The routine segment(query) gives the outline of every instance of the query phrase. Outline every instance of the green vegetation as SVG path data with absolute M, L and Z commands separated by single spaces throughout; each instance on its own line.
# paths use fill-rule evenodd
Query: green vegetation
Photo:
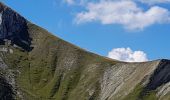
M 25 51 L 20 48 L 15 48 L 12 46 L 7 46 L 8 49 L 12 49 L 14 53 L 6 53 L 4 58 L 6 63 L 8 64 L 9 68 L 16 71 L 15 73 L 16 81 L 19 91 L 29 100 L 48 100 L 46 99 L 55 100 L 98 100 L 101 90 L 100 78 L 103 76 L 104 70 L 108 67 L 113 65 L 117 63 L 117 62 L 107 58 L 102 57 L 84 50 L 54 36 L 37 26 L 32 24 L 28 24 L 29 28 L 29 32 L 32 39 L 32 45 L 34 48 L 32 51 L 28 52 Z M 139 98 L 143 89 L 142 85 L 137 85 L 133 92 L 128 95 L 123 100 L 135 100 Z M 147 92 L 149 93 L 142 97 L 143 100 L 156 100 L 155 92 Z
M 14 47 L 9 45 L 8 48 L 12 49 L 14 53 L 6 53 L 5 61 L 11 69 L 15 71 L 16 82 L 19 90 L 28 100 L 33 99 L 45 100 L 48 99 L 65 100 L 70 99 L 75 100 L 79 98 L 82 100 L 88 100 L 86 99 L 95 100 L 99 96 L 100 90 L 100 85 L 99 81 L 106 67 L 116 64 L 113 60 L 107 59 L 92 53 L 90 53 L 71 44 L 52 35 L 46 31 L 37 26 L 32 24 L 28 24 L 29 28 L 29 32 L 32 39 L 32 46 L 35 48 L 29 52 L 25 51 L 18 47 L 14 48 Z M 95 91 L 90 95 L 87 89 L 91 89 Z
M 150 62 L 136 63 L 130 63 L 122 62 L 103 57 L 87 51 L 65 41 L 53 35 L 47 31 L 27 21 L 22 17 L 14 11 L 10 9 L 1 3 L 0 4 L 0 9 L 2 13 L 2 18 L 3 22 L 1 26 L 0 55 L 0 99 L 5 100 L 72 100 L 110 100 L 114 99 L 118 100 L 123 98 L 123 100 L 156 100 L 159 98 L 155 95 L 159 90 L 158 88 L 170 81 L 168 76 L 170 60 L 162 60 Z M 152 82 L 155 90 L 148 90 L 147 86 L 142 86 L 140 83 L 136 86 L 133 85 L 140 82 Z M 170 94 L 166 90 L 162 93 L 165 94 L 160 96 L 162 100 L 170 100 Z M 135 88 L 129 93 L 131 88 Z M 155 83 L 160 81 L 160 84 Z
M 123 99 L 124 100 L 158 100 L 158 97 L 157 99 L 155 91 L 145 91 L 143 86 L 139 84 L 139 85 L 136 86 L 134 90 Z
M 101 94 L 101 79 L 105 71 L 105 69 L 118 63 L 118 62 L 86 51 L 52 35 L 45 30 L 33 24 L 29 23 L 28 26 L 29 27 L 28 31 L 32 39 L 32 44 L 33 50 L 29 52 L 25 51 L 20 48 L 11 46 L 9 45 L 5 47 L 13 50 L 13 53 L 1 53 L 4 55 L 3 58 L 5 62 L 9 67 L 8 69 L 12 70 L 15 78 L 16 83 L 16 87 L 21 95 L 28 100 L 87 100 L 98 100 Z M 133 91 L 124 98 L 124 100 L 157 100 L 155 91 L 147 91 L 147 94 L 141 96 L 141 94 L 144 90 L 144 87 L 138 84 Z M 21 99 L 18 95 L 15 99 Z

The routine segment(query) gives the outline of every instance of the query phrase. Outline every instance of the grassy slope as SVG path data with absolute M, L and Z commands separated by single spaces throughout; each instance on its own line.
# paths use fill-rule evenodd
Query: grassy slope
M 119 62 L 88 52 L 65 41 L 54 36 L 45 30 L 33 24 L 28 23 L 28 30 L 33 40 L 31 45 L 35 48 L 31 52 L 27 52 L 19 48 L 15 48 L 11 46 L 5 46 L 14 50 L 14 53 L 6 53 L 0 52 L 2 57 L 7 64 L 9 68 L 8 68 L 14 75 L 16 79 L 16 87 L 24 97 L 16 97 L 17 99 L 22 98 L 25 100 L 45 100 L 49 99 L 62 100 L 70 99 L 68 100 L 94 100 L 99 99 L 99 95 L 101 91 L 101 85 L 100 78 L 104 75 L 104 70 L 108 67 L 113 65 Z M 124 100 L 134 100 L 138 99 L 151 100 L 157 100 L 156 96 L 155 91 L 149 91 L 148 93 L 141 97 L 141 93 L 144 89 L 144 87 L 138 84 L 133 91 L 124 98 Z M 170 95 L 168 94 L 162 98 L 166 100 Z M 8 72 L 0 71 L 0 74 L 8 74 Z
M 78 98 L 85 99 L 93 98 L 97 98 L 97 96 L 100 90 L 99 85 L 99 79 L 102 74 L 105 67 L 115 64 L 114 60 L 107 59 L 97 55 L 85 51 L 79 48 L 50 34 L 46 31 L 32 24 L 29 24 L 29 30 L 30 34 L 33 39 L 33 43 L 34 49 L 28 53 L 19 49 L 15 49 L 14 53 L 8 57 L 8 64 L 12 64 L 11 67 L 17 68 L 21 72 L 17 76 L 18 84 L 20 88 L 24 93 L 27 98 L 42 99 L 47 99 L 47 98 L 60 100 L 61 99 L 70 99 L 74 100 Z M 88 89 L 94 89 L 95 91 L 90 97 Z
M 45 30 L 33 24 L 29 23 L 28 25 L 30 36 L 33 38 L 32 45 L 35 48 L 31 52 L 27 52 L 22 50 L 18 48 L 8 47 L 14 50 L 14 54 L 6 54 L 7 58 L 4 58 L 6 62 L 10 67 L 12 69 L 16 71 L 16 76 L 18 89 L 19 89 L 26 100 L 32 100 L 36 99 L 41 100 L 53 99 L 58 100 L 67 100 L 65 99 L 74 100 L 97 100 L 101 91 L 100 87 L 100 79 L 104 73 L 104 69 L 119 62 L 115 61 L 86 51 L 69 43 L 54 36 Z M 128 96 L 123 99 L 128 100 L 130 99 L 134 100 L 138 98 L 143 89 L 143 86 L 137 86 Z M 154 92 L 152 92 L 142 98 L 148 100 L 155 100 L 155 96 Z

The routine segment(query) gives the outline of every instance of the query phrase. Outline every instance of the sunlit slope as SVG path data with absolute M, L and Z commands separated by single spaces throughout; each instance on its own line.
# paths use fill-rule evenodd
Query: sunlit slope
M 53 35 L 47 31 L 35 25 L 28 21 L 12 10 L 0 3 L 0 9 L 2 16 L 2 22 L 0 26 L 0 43 L 1 41 L 0 50 L 0 98 L 3 100 L 11 100 L 15 99 L 22 100 L 86 100 L 158 100 L 156 99 L 165 100 L 170 100 L 170 60 L 161 60 L 139 63 L 127 63 L 114 60 L 94 54 L 84 50 Z M 18 26 L 22 26 L 22 28 L 18 28 Z

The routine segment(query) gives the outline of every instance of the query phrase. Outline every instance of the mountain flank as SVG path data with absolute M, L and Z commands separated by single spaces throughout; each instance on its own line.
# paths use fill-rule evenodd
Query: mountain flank
M 84 50 L 53 35 L 44 29 L 30 22 L 7 6 L 0 2 L 0 100 L 170 100 L 170 60 L 162 59 L 153 61 L 138 63 L 130 63 L 114 60 L 104 57 L 98 55 Z

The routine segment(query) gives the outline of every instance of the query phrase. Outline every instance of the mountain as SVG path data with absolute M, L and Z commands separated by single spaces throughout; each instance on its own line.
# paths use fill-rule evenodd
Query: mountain
M 170 100 L 170 60 L 163 59 L 159 60 L 139 63 L 130 63 L 114 60 L 104 57 L 95 54 L 84 50 L 61 39 L 53 35 L 44 29 L 30 22 L 7 6 L 0 2 L 0 100 Z

